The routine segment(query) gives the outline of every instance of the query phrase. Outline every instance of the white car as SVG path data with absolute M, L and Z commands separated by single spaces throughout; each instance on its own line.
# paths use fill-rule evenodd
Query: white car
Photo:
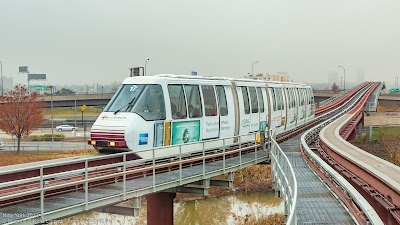
M 79 128 L 68 125 L 60 125 L 62 126 L 57 126 L 56 129 L 58 131 L 74 131 L 79 130 L 77 129 Z
M 4 148 L 4 143 L 2 139 L 0 139 L 0 150 L 3 146 Z

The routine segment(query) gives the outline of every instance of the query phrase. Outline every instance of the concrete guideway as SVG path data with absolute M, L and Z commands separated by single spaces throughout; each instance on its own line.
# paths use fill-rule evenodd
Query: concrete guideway
M 328 185 L 334 189 L 338 196 L 349 208 L 353 215 L 359 215 L 354 218 L 359 223 L 365 224 L 367 222 L 364 217 L 360 216 L 362 214 L 364 214 L 372 224 L 383 224 L 373 208 L 347 180 L 338 173 L 311 150 L 308 145 L 316 141 L 317 140 L 319 131 L 325 126 L 345 112 L 349 111 L 360 98 L 361 100 L 361 104 L 364 104 L 362 100 L 366 98 L 362 96 L 368 96 L 368 94 L 359 95 L 349 100 L 347 108 L 341 108 L 341 112 L 306 132 L 302 137 L 301 146 L 305 155 L 310 159 L 310 164 L 315 168 L 314 170 L 318 172 L 320 177 L 324 177 Z M 370 93 L 371 89 L 371 85 L 370 85 L 367 92 Z M 354 202 L 359 206 L 354 208 Z M 361 208 L 362 213 L 358 212 Z M 366 88 L 362 93 L 366 92 Z M 376 85 L 372 85 L 374 88 Z
M 353 118 L 354 114 L 346 114 L 336 121 L 323 129 L 320 134 L 321 142 L 321 146 L 328 155 L 342 166 L 341 171 L 347 173 L 347 178 L 374 207 L 382 218 L 386 218 L 385 223 L 393 224 L 393 220 L 400 224 L 400 211 L 396 209 L 400 204 L 400 167 L 388 162 L 362 150 L 351 144 L 341 137 L 340 132 L 341 128 L 345 126 Z

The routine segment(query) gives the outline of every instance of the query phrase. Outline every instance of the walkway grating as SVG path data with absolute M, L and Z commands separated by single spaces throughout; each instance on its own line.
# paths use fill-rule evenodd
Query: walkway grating
M 298 187 L 298 200 L 296 208 L 297 220 L 298 224 L 355 224 L 352 218 L 347 211 L 335 196 L 330 191 L 328 188 L 309 167 L 303 158 L 302 154 L 300 151 L 300 138 L 302 134 L 299 135 L 279 144 L 281 148 L 285 153 L 292 165 L 296 176 Z

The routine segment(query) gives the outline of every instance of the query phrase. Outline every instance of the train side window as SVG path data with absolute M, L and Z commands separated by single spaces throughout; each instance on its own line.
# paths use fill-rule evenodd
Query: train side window
M 223 86 L 216 86 L 217 91 L 218 95 L 218 99 L 220 114 L 222 116 L 227 116 L 228 114 L 228 109 L 226 97 L 225 90 Z
M 242 91 L 243 98 L 244 108 L 245 114 L 249 114 L 250 112 L 250 108 L 249 99 L 248 92 L 246 87 L 241 87 Z
M 291 100 L 292 98 L 291 93 L 289 88 L 286 89 L 287 97 L 287 104 L 289 109 L 293 108 L 292 107 L 291 104 Z
M 204 102 L 205 116 L 217 116 L 217 111 L 216 98 L 214 88 L 213 86 L 201 86 L 202 89 Z
M 249 87 L 249 91 L 251 102 L 251 112 L 254 113 L 258 113 L 258 101 L 257 97 L 256 88 L 254 87 Z
M 171 105 L 172 118 L 175 119 L 182 119 L 187 117 L 186 108 L 186 103 L 183 89 L 182 85 L 168 85 L 169 94 Z
M 202 117 L 202 106 L 200 96 L 199 87 L 196 85 L 185 85 L 185 88 L 186 96 L 188 100 L 188 110 L 189 118 L 197 118 Z
M 257 92 L 259 103 L 260 112 L 263 113 L 265 109 L 264 106 L 264 101 L 261 88 L 259 87 L 257 87 Z

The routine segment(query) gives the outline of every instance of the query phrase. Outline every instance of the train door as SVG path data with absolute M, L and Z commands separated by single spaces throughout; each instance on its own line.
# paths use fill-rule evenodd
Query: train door
M 289 112 L 288 114 L 289 116 L 288 120 L 289 126 L 293 126 L 294 120 L 294 106 L 293 102 L 294 104 L 294 99 L 293 88 L 289 88 L 287 89 L 288 99 L 288 108 Z
M 259 124 L 260 120 L 259 109 L 258 99 L 257 92 L 255 87 L 248 87 L 248 94 L 249 92 L 251 110 L 250 117 L 250 132 L 254 132 L 259 130 Z
M 268 127 L 268 111 L 267 106 L 268 104 L 266 100 L 267 100 L 266 91 L 265 93 L 265 88 L 258 87 L 256 88 L 257 92 L 258 99 L 259 105 L 259 116 L 260 114 L 259 130 L 263 130 L 265 131 Z
M 289 128 L 290 124 L 289 125 L 290 121 L 291 112 L 290 107 L 290 101 L 289 88 L 286 87 L 283 89 L 284 95 L 283 94 L 285 101 L 286 121 L 284 128 L 286 131 Z
M 198 141 L 201 139 L 200 134 L 200 125 L 198 122 L 196 127 L 191 127 L 190 129 L 185 128 L 192 124 L 188 124 L 193 122 L 187 122 L 187 109 L 185 95 L 183 86 L 179 84 L 169 84 L 168 87 L 169 97 L 171 108 L 171 115 L 172 119 L 171 128 L 171 145 L 180 144 L 196 141 Z
M 203 110 L 204 115 L 202 124 L 202 128 L 203 140 L 211 139 L 220 137 L 219 136 L 220 118 L 218 115 L 218 110 L 214 86 L 208 85 L 202 85 L 201 88 L 202 94 L 203 106 L 204 112 Z
M 299 96 L 299 122 L 303 122 L 305 118 L 305 99 L 304 90 L 305 89 L 301 88 L 299 90 L 298 88 Z
M 311 98 L 309 90 L 311 89 L 306 88 L 308 89 L 305 89 L 306 98 L 307 100 L 307 104 L 306 117 L 309 118 L 311 114 Z
M 315 113 L 315 101 L 312 89 L 310 89 L 311 102 L 312 108 L 311 112 L 311 116 L 314 117 Z
M 249 133 L 250 129 L 250 120 L 251 122 L 250 113 L 250 105 L 248 93 L 247 88 L 243 86 L 239 87 L 237 87 L 237 91 L 239 102 L 239 111 L 240 115 L 239 130 L 239 134 L 245 134 Z
M 277 121 L 277 96 L 275 90 L 275 88 L 268 88 L 270 99 L 271 113 L 270 118 L 271 118 L 270 122 L 271 126 L 271 129 L 275 129 L 278 126 Z
M 277 115 L 276 120 L 277 126 L 278 128 L 282 127 L 283 123 L 283 116 L 284 118 L 283 111 L 283 99 L 282 92 L 281 88 L 276 88 L 275 91 L 277 102 Z M 281 130 L 280 128 L 279 130 Z
M 226 137 L 230 137 L 234 136 L 235 119 L 233 102 L 233 98 L 231 88 L 230 86 L 223 86 L 219 85 L 217 86 L 216 86 L 218 101 L 220 121 L 220 136 L 221 138 Z
M 296 127 L 298 122 L 299 116 L 299 93 L 297 88 L 293 88 L 294 100 L 294 121 Z

